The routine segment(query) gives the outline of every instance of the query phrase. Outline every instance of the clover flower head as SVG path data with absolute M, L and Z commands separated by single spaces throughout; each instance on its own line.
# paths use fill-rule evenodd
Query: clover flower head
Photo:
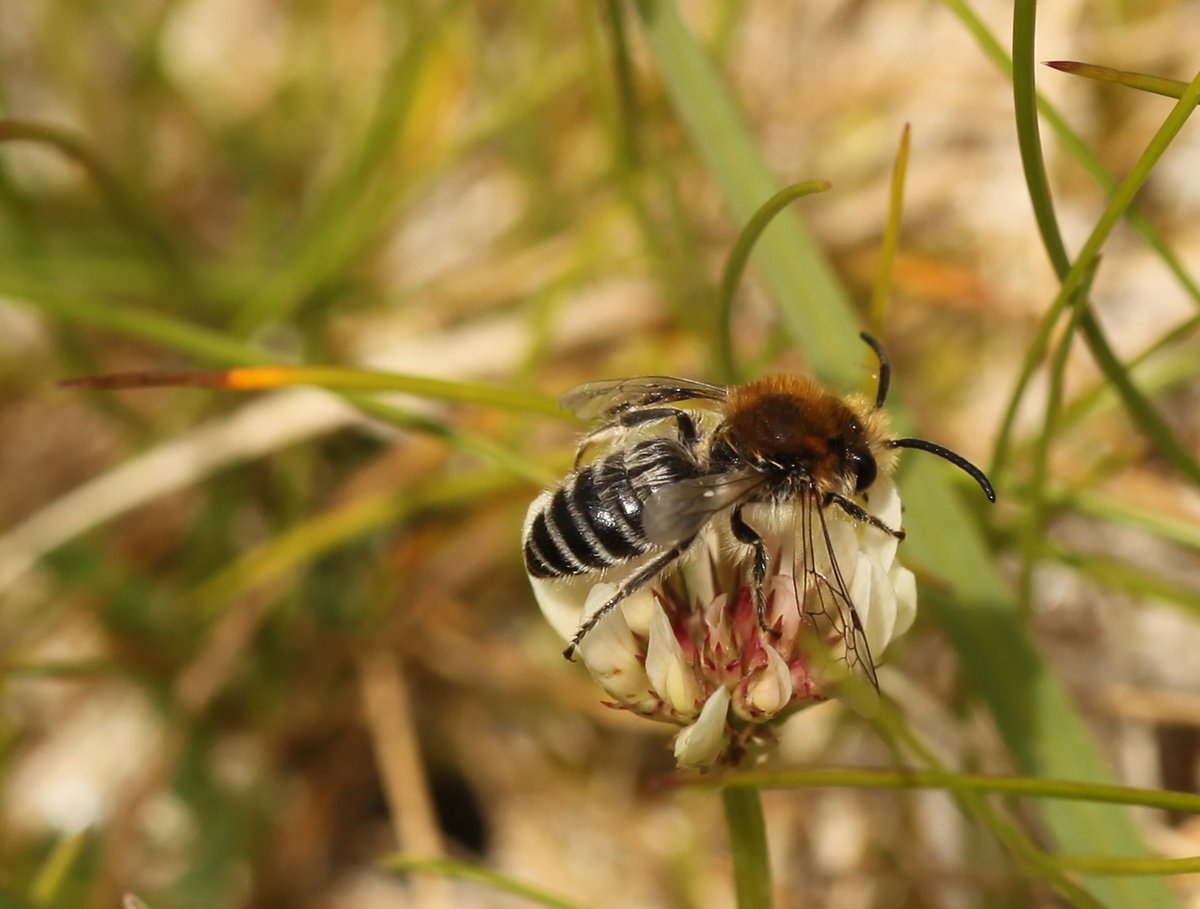
M 876 695 L 872 654 L 881 655 L 890 641 L 908 629 L 915 615 L 916 593 L 914 575 L 896 561 L 898 540 L 884 531 L 810 500 L 784 505 L 757 505 L 756 526 L 775 528 L 763 536 L 771 556 L 765 587 L 768 631 L 759 626 L 745 547 L 735 541 L 721 520 L 710 521 L 677 568 L 624 599 L 581 640 L 578 655 L 613 706 L 680 727 L 672 744 L 678 767 L 702 769 L 736 765 L 773 739 L 775 726 L 805 706 L 837 696 L 866 713 Z M 613 594 L 621 580 L 639 566 L 636 562 L 609 571 L 562 580 L 530 578 L 542 612 L 564 641 Z M 860 502 L 865 511 L 890 527 L 900 526 L 901 503 L 893 480 L 882 476 Z

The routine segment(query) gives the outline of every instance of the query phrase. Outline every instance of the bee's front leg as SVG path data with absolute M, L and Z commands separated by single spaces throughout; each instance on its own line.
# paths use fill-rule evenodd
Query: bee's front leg
M 733 509 L 730 518 L 730 528 L 736 540 L 753 548 L 753 559 L 751 573 L 754 606 L 759 626 L 763 631 L 776 636 L 780 634 L 780 630 L 769 627 L 767 622 L 765 582 L 769 563 L 769 558 L 765 544 L 761 537 L 743 518 L 741 504 Z
M 890 527 L 880 519 L 868 513 L 859 505 L 851 499 L 834 492 L 829 492 L 822 498 L 822 507 L 832 504 L 836 504 L 853 519 L 868 524 L 881 530 L 899 540 L 903 540 L 907 533 L 902 529 L 895 529 Z

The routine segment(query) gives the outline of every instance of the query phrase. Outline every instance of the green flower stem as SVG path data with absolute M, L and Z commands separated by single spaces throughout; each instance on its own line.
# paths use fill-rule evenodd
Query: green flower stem
M 760 792 L 754 787 L 732 786 L 723 789 L 722 794 L 730 842 L 737 909 L 771 909 L 771 878 Z

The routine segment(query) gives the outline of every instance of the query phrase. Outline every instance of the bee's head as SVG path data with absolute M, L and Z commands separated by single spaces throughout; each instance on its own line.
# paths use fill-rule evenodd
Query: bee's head
M 841 449 L 841 464 L 838 473 L 844 479 L 847 486 L 852 486 L 855 494 L 864 492 L 874 483 L 878 475 L 878 464 L 865 436 L 859 427 L 858 437 L 848 441 L 843 436 L 831 441 L 831 449 Z
M 727 408 L 722 433 L 723 441 L 746 463 L 790 481 L 803 480 L 839 494 L 854 495 L 873 485 L 881 469 L 891 463 L 890 451 L 880 444 L 883 416 L 857 397 L 840 398 L 811 380 L 788 376 L 773 376 L 736 389 Z

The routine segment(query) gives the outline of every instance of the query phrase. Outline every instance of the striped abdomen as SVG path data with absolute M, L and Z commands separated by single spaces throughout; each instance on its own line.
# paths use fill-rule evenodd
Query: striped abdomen
M 650 550 L 642 525 L 643 504 L 657 488 L 697 475 L 698 469 L 691 455 L 678 443 L 668 440 L 651 440 L 612 453 L 577 472 L 569 474 L 557 488 L 545 492 L 534 504 L 524 537 L 525 565 L 530 576 L 545 578 L 584 574 L 624 562 Z

